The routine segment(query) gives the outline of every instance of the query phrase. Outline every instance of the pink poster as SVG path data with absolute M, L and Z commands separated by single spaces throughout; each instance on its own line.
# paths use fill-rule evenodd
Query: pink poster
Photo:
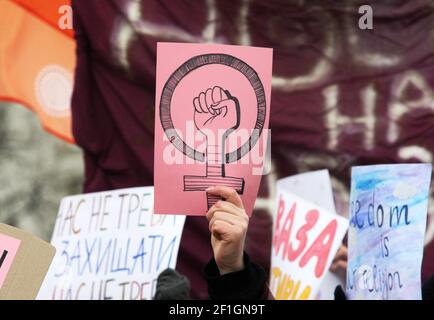
M 207 211 L 218 199 L 206 193 L 207 188 L 217 185 L 223 185 L 231 187 L 239 193 L 243 201 L 247 214 L 251 214 L 258 190 L 267 150 L 268 128 L 270 109 L 272 66 L 272 49 L 253 47 L 211 44 L 157 43 L 157 54 L 154 185 L 155 189 L 155 212 L 161 214 L 205 215 Z
M 16 254 L 20 245 L 21 240 L 2 234 L 0 234 L 0 289 L 1 289 L 14 260 Z

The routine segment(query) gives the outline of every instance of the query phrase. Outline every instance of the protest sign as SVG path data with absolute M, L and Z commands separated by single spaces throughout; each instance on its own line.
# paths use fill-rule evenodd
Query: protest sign
M 428 198 L 431 176 L 431 164 L 397 164 L 393 165 L 360 166 L 352 168 L 350 211 L 350 224 L 348 242 L 347 297 L 351 299 L 421 299 L 421 266 L 428 205 Z
M 158 43 L 157 52 L 155 139 L 154 177 L 155 185 L 155 212 L 161 214 L 172 214 L 205 215 L 207 211 L 219 198 L 206 193 L 206 188 L 218 185 L 233 187 L 241 196 L 247 213 L 251 214 L 258 190 L 263 168 L 264 157 L 266 149 L 271 90 L 272 58 L 272 49 L 251 47 L 210 44 Z M 166 201 L 168 193 L 173 201 Z
M 0 299 L 27 300 L 35 299 L 55 253 L 55 248 L 48 243 L 34 236 L 27 232 L 5 224 L 0 224 Z
M 330 177 L 328 170 L 324 169 L 325 170 L 320 170 L 302 173 L 281 179 L 277 182 L 278 186 L 286 191 L 294 194 L 326 210 L 331 213 L 336 213 L 336 211 Z M 328 271 L 321 282 L 316 299 L 323 300 L 334 300 L 334 289 L 340 284 L 344 289 L 345 285 L 345 276 L 334 272 Z
M 327 169 L 307 172 L 280 179 L 277 183 L 278 187 L 286 191 L 294 194 L 332 213 L 336 213 L 330 177 L 328 170 Z
M 38 297 L 40 299 L 86 299 L 93 300 L 110 299 L 123 300 L 150 299 L 154 298 L 156 281 L 159 274 L 168 267 L 175 269 L 176 262 L 185 216 L 165 216 L 153 214 L 153 187 L 140 187 L 72 196 L 64 198 L 61 202 L 51 242 L 57 249 L 57 253 Z
M 323 279 L 326 274 L 346 232 L 348 225 L 347 219 L 328 211 L 285 190 L 278 184 L 276 209 L 273 225 L 273 232 L 270 283 L 270 290 L 278 300 L 315 299 Z

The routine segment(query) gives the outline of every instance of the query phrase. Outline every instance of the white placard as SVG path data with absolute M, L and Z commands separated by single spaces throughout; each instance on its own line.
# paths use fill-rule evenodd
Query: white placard
M 61 202 L 51 242 L 57 249 L 56 255 L 39 293 L 38 299 L 82 299 L 86 300 L 115 299 L 123 300 L 142 299 L 153 299 L 157 277 L 166 267 L 175 268 L 185 217 L 180 215 L 153 215 L 153 187 L 139 187 L 111 191 L 85 194 L 66 197 Z
M 306 299 L 315 299 L 323 279 L 326 274 L 346 232 L 348 225 L 347 219 L 328 211 L 285 190 L 278 186 L 276 209 L 274 216 L 270 282 L 270 289 L 276 299 L 283 300 Z
M 307 172 L 287 177 L 279 180 L 278 185 L 279 187 L 300 197 L 314 204 L 327 210 L 332 213 L 336 213 L 336 211 L 330 177 L 329 171 L 325 169 L 315 171 Z M 328 271 L 324 277 L 321 284 L 316 298 L 320 300 L 334 300 L 334 291 L 337 286 L 340 285 L 345 289 L 345 275 L 335 273 L 335 272 Z

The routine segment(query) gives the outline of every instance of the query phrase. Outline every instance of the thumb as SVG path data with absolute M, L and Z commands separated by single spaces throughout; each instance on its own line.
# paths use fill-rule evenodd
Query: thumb
M 227 104 L 224 102 L 228 100 L 225 100 L 220 102 L 219 103 L 211 108 L 215 114 L 216 115 L 223 115 L 221 116 L 225 117 L 228 111 Z

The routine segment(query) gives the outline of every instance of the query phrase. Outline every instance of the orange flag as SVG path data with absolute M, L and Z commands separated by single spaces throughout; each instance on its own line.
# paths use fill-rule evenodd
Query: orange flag
M 71 128 L 71 117 L 70 102 L 73 85 L 73 73 L 75 66 L 75 43 L 72 30 L 65 25 L 70 8 L 70 0 L 0 0 L 0 101 L 10 101 L 19 103 L 27 107 L 38 115 L 44 129 L 64 140 L 74 144 Z

